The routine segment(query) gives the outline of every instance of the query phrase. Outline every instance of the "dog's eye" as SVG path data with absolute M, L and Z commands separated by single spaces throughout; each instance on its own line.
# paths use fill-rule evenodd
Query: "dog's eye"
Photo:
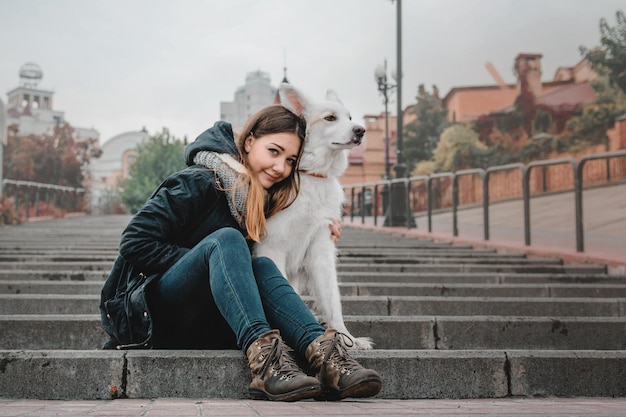
M 324 120 L 331 122 L 337 120 L 336 116 L 334 115 L 329 115 L 324 117 Z

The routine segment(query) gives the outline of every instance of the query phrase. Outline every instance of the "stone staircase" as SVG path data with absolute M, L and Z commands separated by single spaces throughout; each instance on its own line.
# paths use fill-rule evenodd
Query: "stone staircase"
M 385 383 L 380 398 L 495 398 L 511 396 L 621 397 L 626 395 L 626 276 L 608 275 L 603 265 L 566 265 L 559 259 L 530 259 L 520 253 L 499 253 L 493 250 L 407 238 L 346 227 L 339 246 L 342 301 L 348 327 L 356 335 L 369 335 L 377 342 L 375 351 L 355 351 L 353 355 L 364 365 L 379 370 Z M 98 308 L 100 288 L 117 253 L 118 240 L 129 216 L 86 216 L 15 226 L 0 227 L 0 398 L 81 399 L 184 397 L 191 398 L 247 398 L 249 371 L 241 351 L 156 350 L 104 351 L 99 349 L 106 337 L 100 326 Z

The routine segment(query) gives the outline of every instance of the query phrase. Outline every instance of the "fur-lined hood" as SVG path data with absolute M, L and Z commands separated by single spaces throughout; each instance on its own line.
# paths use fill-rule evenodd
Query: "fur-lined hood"
M 205 131 L 196 138 L 194 142 L 190 143 L 185 149 L 184 155 L 187 166 L 191 166 L 195 165 L 194 158 L 199 151 L 208 151 L 235 156 L 237 156 L 238 152 L 234 140 L 234 134 L 231 124 L 223 121 L 218 121 L 210 128 Z

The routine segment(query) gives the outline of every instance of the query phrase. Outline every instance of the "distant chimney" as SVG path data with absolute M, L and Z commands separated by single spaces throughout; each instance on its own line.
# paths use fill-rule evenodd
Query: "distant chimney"
M 528 83 L 528 88 L 533 94 L 537 102 L 539 102 L 542 94 L 541 67 L 541 62 L 542 54 L 528 54 L 520 53 L 516 58 L 514 68 L 518 78 L 517 83 L 518 94 L 520 93 L 522 84 L 523 84 L 524 80 Z

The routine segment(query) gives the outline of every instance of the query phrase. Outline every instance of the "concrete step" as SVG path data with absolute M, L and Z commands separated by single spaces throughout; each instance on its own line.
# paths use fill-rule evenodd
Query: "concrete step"
M 566 273 L 557 272 L 549 273 L 542 273 L 490 272 L 397 272 L 341 271 L 339 277 L 341 282 L 380 282 L 384 283 L 391 282 L 414 283 L 499 283 L 503 284 L 562 283 L 575 283 L 600 284 L 605 283 L 622 284 L 626 283 L 626 275 L 613 275 L 570 272 Z
M 348 271 L 355 272 L 359 271 L 378 272 L 418 272 L 422 273 L 429 272 L 498 272 L 543 273 L 563 273 L 572 272 L 576 273 L 599 274 L 606 272 L 606 266 L 586 265 L 561 265 L 539 264 L 517 264 L 503 263 L 489 264 L 477 262 L 447 263 L 443 264 L 433 263 L 413 263 L 401 262 L 397 263 L 355 262 L 339 262 L 337 272 L 342 273 Z M 44 270 L 48 271 L 69 270 L 82 271 L 109 270 L 114 259 L 103 261 L 99 260 L 89 261 L 40 261 L 8 262 L 0 263 L 0 270 Z
M 347 296 L 411 296 L 428 297 L 439 296 L 462 297 L 552 297 L 556 298 L 579 297 L 626 297 L 626 282 L 622 284 L 522 284 L 502 284 L 458 283 L 412 283 L 374 282 L 370 283 L 348 282 L 343 282 L 339 284 L 342 295 Z M 5 283 L 10 284 L 11 280 Z
M 516 396 L 621 397 L 626 395 L 626 351 L 560 350 L 375 350 L 355 352 L 352 356 L 365 366 L 378 370 L 384 383 L 378 398 L 412 399 L 423 398 L 496 398 Z M 177 397 L 194 398 L 246 398 L 250 376 L 243 353 L 238 351 L 137 350 L 133 351 L 47 350 L 22 350 L 18 351 L 0 351 L 2 370 L 0 374 L 0 390 L 5 398 L 72 399 L 148 398 Z M 32 379 L 28 381 L 27 375 L 36 375 L 37 383 Z
M 340 281 L 353 282 L 412 283 L 469 283 L 535 284 L 544 283 L 617 284 L 626 284 L 626 275 L 615 275 L 569 272 L 535 273 L 499 272 L 370 272 L 366 270 L 357 272 L 345 271 L 338 272 Z M 52 271 L 20 269 L 0 269 L 0 280 L 88 281 L 93 280 L 104 280 L 108 274 L 108 270 L 85 270 L 61 269 Z
M 0 267 L 9 264 L 21 263 L 38 264 L 46 264 L 59 262 L 72 263 L 100 263 L 105 262 L 109 265 L 116 260 L 117 254 L 113 254 L 109 255 L 105 254 L 75 254 L 68 250 L 65 254 L 44 254 L 44 253 L 25 255 L 12 255 L 0 254 Z
M 366 247 L 356 248 L 345 247 L 342 242 L 337 250 L 340 257 L 355 257 L 399 256 L 409 256 L 418 254 L 424 256 L 440 256 L 444 257 L 459 256 L 475 258 L 490 257 L 526 258 L 526 254 L 517 252 L 507 253 L 500 253 L 493 249 L 477 249 L 469 247 L 463 248 L 454 246 L 450 247 L 414 249 L 394 248 L 370 248 Z M 0 251 L 1 254 L 6 251 Z
M 339 264 L 437 264 L 475 264 L 479 265 L 490 264 L 525 265 L 547 266 L 558 265 L 563 265 L 562 261 L 558 259 L 551 260 L 537 259 L 531 259 L 515 257 L 468 257 L 424 256 L 420 253 L 406 256 L 387 255 L 364 257 L 343 257 L 339 258 Z
M 560 284 L 556 283 L 540 284 L 456 283 L 410 283 L 376 282 L 367 283 L 355 282 L 343 282 L 339 284 L 342 296 L 416 296 L 425 297 L 440 296 L 463 297 L 467 296 L 474 297 L 478 296 L 487 297 L 553 297 L 557 298 L 576 297 L 626 297 L 626 282 L 622 284 Z M 46 294 L 93 295 L 100 294 L 103 283 L 101 279 L 84 281 L 50 280 L 16 280 L 0 280 L 0 294 Z
M 622 350 L 626 344 L 626 317 L 549 317 L 487 316 L 345 316 L 346 325 L 355 336 L 367 335 L 373 338 L 376 349 L 430 349 L 453 350 L 489 349 L 600 350 Z M 30 314 L 26 315 L 0 315 L 0 350 L 49 350 L 60 349 L 83 350 L 99 349 L 108 338 L 101 328 L 99 315 L 76 315 Z
M 36 261 L 10 262 L 0 263 L 0 269 L 5 270 L 19 270 L 23 269 L 30 270 L 37 270 L 52 271 L 63 270 L 86 271 L 109 271 L 115 258 L 103 261 L 56 261 L 52 260 L 44 261 Z
M 47 270 L 11 269 L 13 270 L 0 269 L 0 279 L 5 280 L 31 280 L 54 281 L 84 281 L 99 280 L 104 281 L 108 275 L 110 267 L 106 270 L 84 271 L 69 269 L 62 270 L 62 269 L 51 271 Z
M 398 273 L 405 272 L 503 272 L 530 273 L 576 273 L 599 274 L 606 273 L 606 266 L 600 265 L 583 264 L 577 265 L 570 264 L 566 265 L 553 265 L 509 264 L 495 265 L 475 263 L 447 264 L 424 264 L 400 263 L 346 262 L 339 262 L 338 267 L 339 274 L 347 271 L 356 272 L 366 271 L 369 272 L 394 272 Z
M 590 316 L 621 317 L 626 315 L 626 298 L 596 298 L 592 297 L 574 298 L 532 297 L 443 297 L 437 296 L 429 297 L 407 296 L 343 296 L 342 301 L 343 314 L 350 315 L 411 316 L 416 315 L 493 315 L 514 316 L 518 315 L 531 316 Z M 0 294 L 0 314 L 97 314 L 100 295 L 42 294 Z M 311 306 L 312 302 L 310 297 L 304 295 L 303 299 Z
M 542 265 L 562 265 L 562 261 L 558 259 L 529 259 L 521 257 L 497 255 L 467 256 L 458 253 L 452 254 L 432 254 L 428 255 L 420 252 L 411 254 L 370 254 L 361 256 L 347 255 L 339 255 L 339 261 L 345 263 L 399 263 L 403 264 L 424 263 L 452 264 L 465 263 L 488 264 L 501 264 L 505 263 L 527 265 L 525 264 Z M 113 262 L 117 256 L 117 252 L 90 251 L 82 252 L 69 251 L 49 253 L 41 251 L 28 251 L 29 253 L 13 251 L 17 253 L 0 252 L 0 264 L 20 262 L 44 263 L 53 262 L 87 262 L 100 261 Z

